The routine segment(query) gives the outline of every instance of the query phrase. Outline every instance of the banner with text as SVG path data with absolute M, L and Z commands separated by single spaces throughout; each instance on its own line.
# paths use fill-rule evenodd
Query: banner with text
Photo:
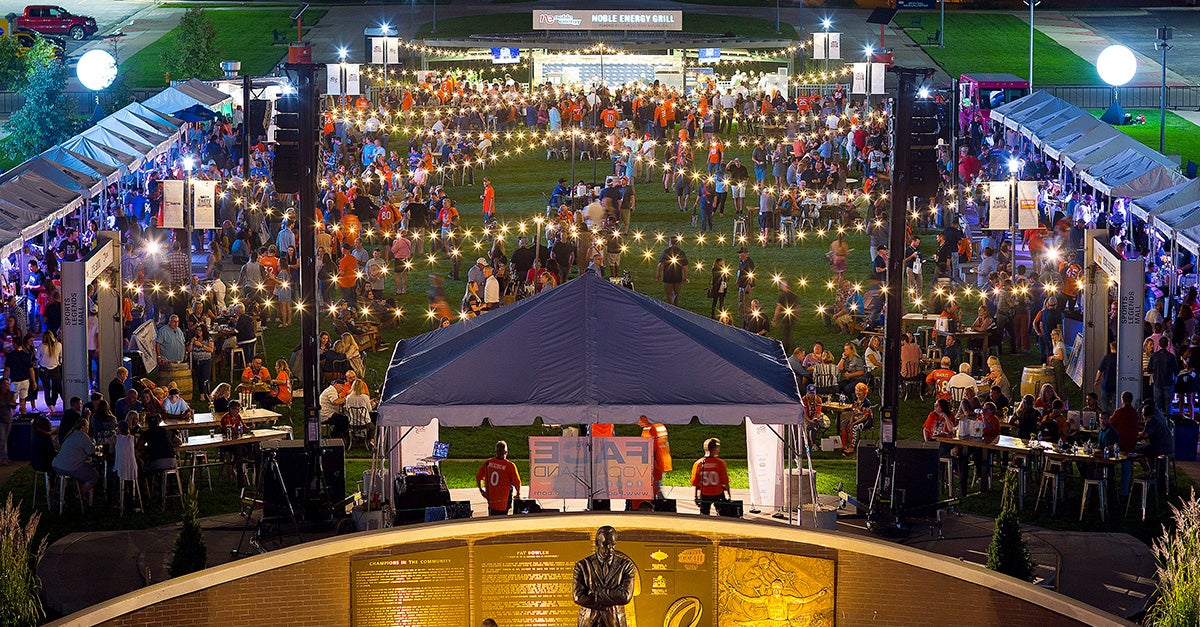
M 784 452 L 783 447 L 785 427 L 781 425 L 755 424 L 748 417 L 745 421 L 751 504 L 756 508 L 766 508 L 781 507 L 785 505 L 784 483 L 780 478 Z
M 192 181 L 193 193 L 193 229 L 216 229 L 215 198 L 217 181 L 211 180 L 198 180 Z
M 184 221 L 184 180 L 165 180 L 161 182 L 163 194 L 162 207 L 159 226 L 163 228 L 185 228 Z
M 652 439 L 637 437 L 587 438 L 572 437 L 529 437 L 530 463 L 529 498 L 564 499 L 649 499 L 653 497 L 652 460 Z
M 841 60 L 840 47 L 840 33 L 832 32 L 827 34 L 828 36 L 828 58 L 832 60 Z
M 360 95 L 360 64 L 343 64 L 335 63 L 327 65 L 327 85 L 326 94 L 331 95 Z M 343 87 L 343 73 L 345 82 Z
M 573 30 L 662 31 L 682 31 L 682 11 L 630 11 L 626 10 L 614 11 L 572 10 L 534 10 L 532 14 L 533 30 Z
M 826 59 L 826 44 L 828 37 L 828 33 L 822 32 L 813 33 L 812 59 L 817 60 L 821 60 Z
M 1010 193 L 1012 187 L 1010 181 L 991 181 L 988 187 L 989 208 L 988 217 L 988 228 L 994 230 L 1006 230 L 1010 227 L 1011 217 Z
M 1017 185 L 1018 219 L 1018 229 L 1037 229 L 1039 224 L 1039 212 L 1038 208 L 1039 188 L 1037 181 L 1019 181 Z

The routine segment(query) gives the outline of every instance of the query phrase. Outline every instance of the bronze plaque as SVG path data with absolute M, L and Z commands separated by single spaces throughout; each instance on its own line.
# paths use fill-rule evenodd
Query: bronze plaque
M 718 627 L 831 627 L 834 623 L 835 564 L 833 560 L 723 546 L 718 549 L 719 570 L 717 575 L 719 612 Z
M 353 627 L 463 627 L 465 617 L 470 616 L 470 597 L 468 571 L 468 546 L 424 551 L 398 556 L 352 560 L 351 565 L 351 614 Z

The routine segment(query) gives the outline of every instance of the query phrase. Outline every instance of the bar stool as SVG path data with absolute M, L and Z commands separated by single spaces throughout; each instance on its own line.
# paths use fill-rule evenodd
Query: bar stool
M 1129 508 L 1132 502 L 1133 488 L 1140 488 L 1140 499 L 1142 520 L 1144 521 L 1146 517 L 1148 502 L 1148 495 L 1153 492 L 1156 509 L 1156 516 L 1159 510 L 1159 500 L 1156 474 L 1152 471 L 1149 475 L 1139 478 L 1133 480 L 1130 492 L 1127 498 L 1127 504 L 1124 516 L 1128 516 Z
M 52 506 L 53 502 L 51 490 L 50 473 L 35 470 L 33 482 L 33 496 L 32 507 L 36 510 L 36 503 L 38 492 L 39 474 L 43 480 L 45 496 L 45 500 L 48 507 Z
M 166 500 L 169 498 L 178 498 L 182 509 L 183 499 L 183 491 L 181 479 L 177 468 L 171 468 L 161 472 L 161 484 L 162 511 L 166 510 Z M 177 488 L 175 494 L 168 494 L 168 489 L 169 477 L 174 477 Z
M 195 486 L 196 478 L 196 474 L 198 469 L 201 465 L 206 478 L 209 490 L 212 491 L 211 472 L 208 465 L 209 459 L 207 455 L 207 451 L 201 450 L 191 452 L 191 465 L 192 465 L 190 482 Z
M 1011 463 L 1006 469 L 1006 479 L 1008 475 L 1014 475 L 1017 483 L 1017 492 L 1019 509 L 1023 510 L 1024 505 L 1023 501 L 1026 490 L 1027 476 L 1026 466 Z
M 1107 505 L 1107 480 L 1103 479 L 1085 479 L 1083 483 L 1083 491 L 1081 500 L 1080 521 L 1082 521 L 1088 502 L 1088 494 L 1094 486 L 1098 495 L 1098 505 L 1102 522 L 1106 521 Z
M 1042 473 L 1042 477 L 1037 498 L 1035 502 L 1035 511 L 1038 511 L 1042 497 L 1049 485 L 1051 490 L 1051 499 L 1052 515 L 1056 515 L 1057 503 L 1059 500 L 1063 485 L 1061 472 L 1047 468 Z
M 954 484 L 954 477 L 955 459 L 952 457 L 939 457 L 939 464 L 942 468 L 944 474 L 947 494 L 952 498 L 955 494 L 956 490 Z
M 136 475 L 129 477 L 124 476 L 118 471 L 118 479 L 119 487 L 118 491 L 119 499 L 119 515 L 123 516 L 125 505 L 125 483 L 132 483 L 132 492 L 137 504 L 137 511 L 143 511 L 144 509 L 140 487 L 140 483 Z
M 240 369 L 244 369 L 246 366 L 246 361 L 245 354 L 240 345 L 230 349 L 229 354 L 230 382 L 232 383 L 236 383 L 239 377 L 238 376 L 239 367 L 235 367 L 235 356 L 240 362 Z
M 1156 456 L 1154 462 L 1154 467 L 1156 475 L 1164 479 L 1161 488 L 1169 497 L 1172 480 L 1172 476 L 1175 464 L 1175 455 L 1172 453 Z
M 64 474 L 58 474 L 59 481 L 58 490 L 58 510 L 59 516 L 63 514 L 67 491 L 69 487 L 74 487 L 80 508 L 82 514 L 85 510 L 85 506 L 82 493 L 82 484 L 78 481 L 69 477 Z
M 745 237 L 747 234 L 747 225 L 745 216 L 738 216 L 734 218 L 733 227 L 733 238 L 736 244 L 739 237 Z

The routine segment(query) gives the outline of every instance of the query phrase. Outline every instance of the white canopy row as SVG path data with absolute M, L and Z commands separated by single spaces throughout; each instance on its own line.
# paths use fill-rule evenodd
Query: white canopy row
M 0 257 L 20 250 L 24 242 L 43 233 L 53 221 L 69 214 L 124 175 L 134 171 L 145 161 L 164 153 L 180 137 L 184 122 L 170 114 L 198 105 L 212 107 L 227 101 L 229 96 L 194 79 L 166 89 L 142 103 L 134 102 L 104 118 L 87 130 L 0 175 Z
M 1082 181 L 1102 193 L 1111 197 L 1142 198 L 1181 183 L 1184 179 L 1177 164 L 1168 158 L 1098 119 L 1086 111 L 1043 91 L 1039 91 L 992 110 L 991 119 L 1026 137 L 1049 157 L 1058 161 Z

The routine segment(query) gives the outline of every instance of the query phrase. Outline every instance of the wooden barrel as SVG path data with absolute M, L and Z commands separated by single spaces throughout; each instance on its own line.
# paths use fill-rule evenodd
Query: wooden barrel
M 1043 384 L 1054 384 L 1054 373 L 1052 368 L 1043 366 L 1028 366 L 1023 369 L 1020 387 L 1020 391 L 1022 396 L 1027 394 L 1032 395 L 1036 398 Z
M 158 371 L 158 385 L 169 388 L 173 384 L 180 392 L 181 396 L 185 399 L 190 399 L 193 387 L 192 382 L 192 375 L 190 366 L 187 362 L 175 363 L 168 362 L 159 366 Z

